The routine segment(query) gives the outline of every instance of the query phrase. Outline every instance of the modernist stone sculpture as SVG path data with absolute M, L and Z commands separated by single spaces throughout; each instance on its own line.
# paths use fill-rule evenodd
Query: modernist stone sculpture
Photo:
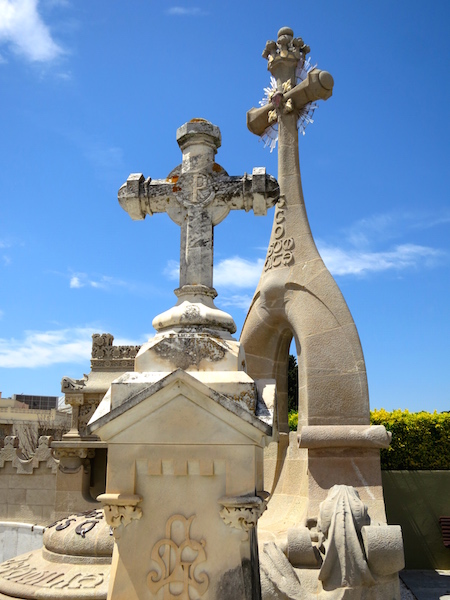
M 310 593 L 332 598 L 360 597 L 364 588 L 364 598 L 395 598 L 399 594 L 396 573 L 403 559 L 400 532 L 396 530 L 396 566 L 385 581 L 375 580 L 370 573 L 360 544 L 350 543 L 350 528 L 327 530 L 330 536 L 324 544 L 319 544 L 319 514 L 328 493 L 336 485 L 344 485 L 349 498 L 356 498 L 358 493 L 375 523 L 386 524 L 381 484 L 379 448 L 389 446 L 390 439 L 384 428 L 371 427 L 369 423 L 369 399 L 364 359 L 356 327 L 340 290 L 318 253 L 308 222 L 301 184 L 298 142 L 298 128 L 311 112 L 311 102 L 331 97 L 334 80 L 329 73 L 308 67 L 305 58 L 310 49 L 285 26 L 278 33 L 277 41 L 268 41 L 262 56 L 268 60 L 268 69 L 272 75 L 272 86 L 266 89 L 266 105 L 247 112 L 247 125 L 251 132 L 272 139 L 271 149 L 276 138 L 272 128 L 277 127 L 280 197 L 276 207 L 273 226 L 264 268 L 243 328 L 241 340 L 246 352 L 249 374 L 257 379 L 274 378 L 277 383 L 277 394 L 275 443 L 265 452 L 266 483 L 272 482 L 268 509 L 259 522 L 259 540 L 271 540 L 260 552 L 264 598 L 308 598 Z M 296 344 L 298 361 L 299 395 L 299 435 L 288 435 L 287 378 L 289 348 L 293 338 Z M 332 553 L 343 551 L 354 567 L 354 577 L 338 572 L 339 560 L 332 560 Z M 289 585 L 283 593 L 287 580 L 280 576 L 281 552 L 285 554 L 294 570 L 288 577 Z M 383 526 L 383 535 L 392 529 Z M 363 535 L 359 527 L 355 537 Z M 388 542 L 383 547 L 388 552 Z

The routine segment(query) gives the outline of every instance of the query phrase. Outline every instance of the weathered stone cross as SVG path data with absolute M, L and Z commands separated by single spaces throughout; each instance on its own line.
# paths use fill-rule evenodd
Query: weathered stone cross
M 279 197 L 279 188 L 276 180 L 265 173 L 265 168 L 255 168 L 251 176 L 228 176 L 224 169 L 214 161 L 214 157 L 221 144 L 221 135 L 218 127 L 202 119 L 194 119 L 177 129 L 177 141 L 183 153 L 182 164 L 173 170 L 165 180 L 144 179 L 143 174 L 131 174 L 119 191 L 119 202 L 134 220 L 140 220 L 156 212 L 167 212 L 171 219 L 181 227 L 180 274 L 180 289 L 184 286 L 213 286 L 213 227 L 222 221 L 232 209 L 253 210 L 256 215 L 264 215 Z

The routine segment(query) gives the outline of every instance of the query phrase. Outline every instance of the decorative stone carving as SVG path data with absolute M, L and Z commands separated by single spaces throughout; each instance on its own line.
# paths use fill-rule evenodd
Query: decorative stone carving
M 102 494 L 96 499 L 103 504 L 105 514 L 105 518 L 115 538 L 118 539 L 121 535 L 123 527 L 127 526 L 134 520 L 139 520 L 142 516 L 142 509 L 136 505 L 142 501 L 142 497 L 138 495 L 120 494 Z
M 73 379 L 67 376 L 62 378 L 61 383 L 61 389 L 62 393 L 74 392 L 83 390 L 86 384 L 87 379 L 87 375 L 84 375 L 83 379 Z
M 257 525 L 258 520 L 267 507 L 267 500 L 268 494 L 262 493 L 263 497 L 257 496 L 227 496 L 220 498 L 218 502 L 223 507 L 220 511 L 220 515 L 225 524 L 234 528 L 243 530 L 246 534 L 244 540 L 248 539 L 248 532 Z
M 121 369 L 126 370 L 134 370 L 134 360 L 141 346 L 113 346 L 114 336 L 109 333 L 93 334 L 92 341 L 91 366 L 92 370 L 105 370 L 112 369 L 117 370 Z
M 178 514 L 169 518 L 166 525 L 165 537 L 157 542 L 154 546 L 151 553 L 151 559 L 157 565 L 156 569 L 149 572 L 147 579 L 148 586 L 152 594 L 156 595 L 160 589 L 165 588 L 164 598 L 178 598 L 188 600 L 192 597 L 190 591 L 191 587 L 196 597 L 202 597 L 209 587 L 209 577 L 205 571 L 198 571 L 199 566 L 207 559 L 205 549 L 206 543 L 204 539 L 198 541 L 191 538 L 190 533 L 191 524 L 196 515 L 186 518 L 182 515 Z M 184 538 L 176 539 L 172 529 L 175 522 L 180 522 L 184 530 Z M 177 585 L 177 591 L 172 595 L 172 585 Z
M 325 501 L 321 503 L 317 528 L 323 535 L 323 545 L 325 549 L 325 554 L 319 575 L 325 590 L 349 587 L 360 587 L 364 585 L 373 585 L 375 582 L 369 568 L 361 541 L 361 530 L 363 526 L 371 524 L 367 511 L 367 507 L 360 499 L 358 492 L 353 487 L 342 485 L 336 485 L 331 488 Z
M 95 455 L 95 450 L 91 448 L 82 448 L 58 447 L 54 449 L 54 455 L 59 461 L 59 469 L 65 474 L 76 473 L 84 464 L 85 466 L 87 460 L 92 459 Z
M 78 572 L 74 568 L 68 573 L 59 573 L 54 570 L 40 570 L 31 562 L 32 554 L 29 557 L 12 559 L 4 563 L 0 567 L 0 578 L 15 585 L 9 586 L 3 584 L 2 588 L 6 591 L 10 588 L 18 590 L 17 586 L 25 586 L 33 588 L 53 590 L 79 590 L 92 589 L 96 588 L 102 584 L 104 580 L 104 574 L 99 574 Z M 34 589 L 33 597 L 42 597 L 57 598 L 54 594 L 42 596 L 34 595 L 40 593 Z
M 52 473 L 56 473 L 58 467 L 58 463 L 53 454 L 51 447 L 52 436 L 41 436 L 38 442 L 38 446 L 33 456 L 29 459 L 24 459 L 21 451 L 19 447 L 19 438 L 16 436 L 5 436 L 4 447 L 0 449 L 0 468 L 4 468 L 5 462 L 11 462 L 19 475 L 32 475 L 34 470 L 40 467 L 40 463 L 45 462 L 47 467 L 51 469 Z
M 260 554 L 260 574 L 262 598 L 265 600 L 305 600 L 305 595 L 298 577 L 292 565 L 279 546 L 273 542 L 268 542 L 263 545 L 263 550 Z
M 165 180 L 145 180 L 143 174 L 131 174 L 119 191 L 119 202 L 133 219 L 140 220 L 159 212 L 167 212 L 170 218 L 181 227 L 180 264 L 180 286 L 183 297 L 177 306 L 156 317 L 153 322 L 154 327 L 159 331 L 173 327 L 200 327 L 232 333 L 237 329 L 233 319 L 226 313 L 215 308 L 212 300 L 213 284 L 213 228 L 221 222 L 231 210 L 253 208 L 255 214 L 264 215 L 278 198 L 278 185 L 275 179 L 266 173 L 264 168 L 254 168 L 251 176 L 229 176 L 223 168 L 214 162 L 214 157 L 221 144 L 221 135 L 218 127 L 203 119 L 194 119 L 178 128 L 177 140 L 183 154 L 182 164 L 171 172 Z

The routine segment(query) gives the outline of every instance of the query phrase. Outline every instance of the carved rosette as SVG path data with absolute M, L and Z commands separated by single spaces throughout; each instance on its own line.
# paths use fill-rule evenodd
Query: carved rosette
M 268 494 L 262 491 L 261 495 L 255 496 L 227 496 L 220 498 L 218 502 L 222 507 L 219 514 L 226 525 L 236 529 L 240 529 L 244 531 L 246 535 L 244 536 L 243 541 L 248 540 L 248 532 L 252 529 L 256 527 L 258 520 L 267 507 L 267 502 Z
M 138 495 L 114 494 L 103 494 L 97 497 L 98 501 L 102 502 L 106 521 L 110 527 L 115 539 L 119 539 L 122 534 L 124 528 L 134 520 L 139 520 L 142 516 L 142 509 L 136 505 L 142 501 L 142 497 Z

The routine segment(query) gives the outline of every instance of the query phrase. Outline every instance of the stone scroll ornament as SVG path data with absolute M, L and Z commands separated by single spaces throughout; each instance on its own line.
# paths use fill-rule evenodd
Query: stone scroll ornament
M 204 539 L 198 540 L 191 538 L 190 530 L 195 514 L 188 518 L 177 514 L 169 518 L 166 524 L 165 537 L 158 541 L 154 546 L 151 553 L 151 559 L 157 568 L 150 571 L 147 578 L 147 583 L 151 593 L 155 595 L 164 587 L 164 598 L 168 600 L 189 600 L 193 597 L 197 598 L 202 597 L 209 587 L 209 578 L 206 572 L 202 571 L 200 565 L 207 560 L 205 549 L 206 543 Z M 178 524 L 177 532 L 173 531 Z M 180 530 L 184 533 L 180 538 Z

